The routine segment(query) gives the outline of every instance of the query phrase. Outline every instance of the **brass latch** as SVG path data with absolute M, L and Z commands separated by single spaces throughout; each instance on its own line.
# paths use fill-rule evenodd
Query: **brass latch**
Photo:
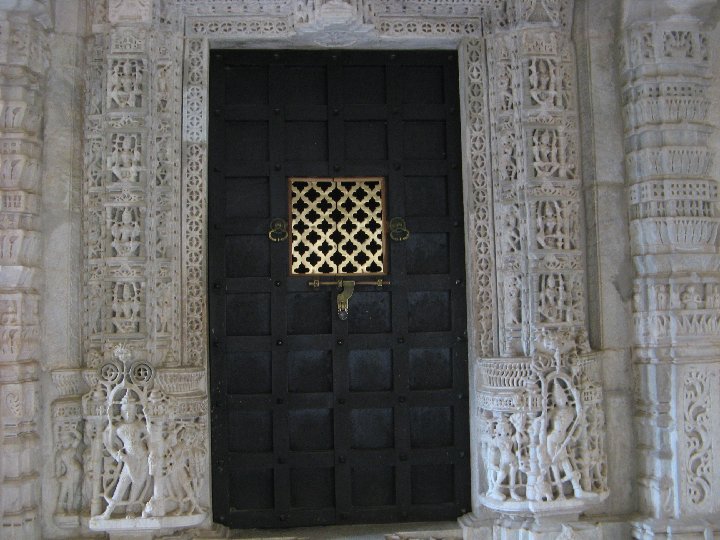
M 375 280 L 359 281 L 341 279 L 334 281 L 322 281 L 315 279 L 308 282 L 309 286 L 317 289 L 321 286 L 336 286 L 340 292 L 337 294 L 337 307 L 338 317 L 342 320 L 347 320 L 349 313 L 349 301 L 353 294 L 356 285 L 369 285 L 381 288 L 385 285 L 390 285 L 390 281 L 380 279 Z

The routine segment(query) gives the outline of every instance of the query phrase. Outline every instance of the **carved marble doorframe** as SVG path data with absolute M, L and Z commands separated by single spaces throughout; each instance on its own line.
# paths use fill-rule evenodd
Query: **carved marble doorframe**
M 84 424 L 92 461 L 84 463 L 85 473 L 94 472 L 90 528 L 116 532 L 139 525 L 124 517 L 138 505 L 123 505 L 114 487 L 123 480 L 123 456 L 99 434 L 128 431 L 127 401 L 139 401 L 146 424 L 132 429 L 148 432 L 148 457 L 169 442 L 161 433 L 205 425 L 209 408 L 205 377 L 208 361 L 206 240 L 207 236 L 208 68 L 211 47 L 251 47 L 442 48 L 459 50 L 469 321 L 472 491 L 474 515 L 482 515 L 485 507 L 520 516 L 561 515 L 567 521 L 606 496 L 601 388 L 585 331 L 584 257 L 582 248 L 577 123 L 574 59 L 569 34 L 572 0 L 518 0 L 493 7 L 486 1 L 255 0 L 178 0 L 155 4 L 148 0 L 113 0 L 107 12 L 96 8 L 90 51 L 86 130 L 85 257 L 84 380 L 93 388 L 80 400 L 78 374 L 57 370 L 52 377 L 75 381 L 53 404 L 58 413 L 56 435 L 61 442 L 64 424 L 75 430 Z M 154 474 L 154 494 L 146 501 L 140 526 L 164 529 L 191 525 L 210 510 L 208 465 L 201 482 L 178 488 L 177 478 Z M 67 510 L 55 521 L 59 527 L 78 528 L 83 510 L 74 507 L 75 519 Z M 177 506 L 188 519 L 174 521 L 165 514 Z M 70 421 L 62 420 L 63 404 L 75 403 Z M 206 432 L 202 459 L 210 463 L 210 438 Z M 464 521 L 471 534 L 486 534 L 471 519 Z M 187 493 L 194 505 L 179 505 L 179 493 Z M 164 410 L 168 424 L 158 424 Z M 506 153 L 502 140 L 515 150 Z M 484 19 L 487 35 L 480 35 Z

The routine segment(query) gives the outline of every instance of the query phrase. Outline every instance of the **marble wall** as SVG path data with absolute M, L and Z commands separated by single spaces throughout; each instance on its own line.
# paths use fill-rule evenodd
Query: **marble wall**
M 110 0 L 0 1 L 0 333 L 0 536 L 4 538 L 74 538 L 82 534 L 120 536 L 140 527 L 157 536 L 212 525 L 210 500 L 204 252 L 208 51 L 211 46 L 453 48 L 460 52 L 471 362 L 471 407 L 473 512 L 460 521 L 465 538 L 688 538 L 707 538 L 720 532 L 715 520 L 719 490 L 718 355 L 717 167 L 713 159 L 720 144 L 720 60 L 716 2 L 659 0 L 419 0 L 377 2 L 369 0 Z

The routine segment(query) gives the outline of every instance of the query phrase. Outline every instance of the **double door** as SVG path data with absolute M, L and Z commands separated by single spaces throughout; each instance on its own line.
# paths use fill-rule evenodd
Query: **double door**
M 209 193 L 209 279 L 213 519 L 237 528 L 453 519 L 469 509 L 468 393 L 462 202 L 456 53 L 449 52 L 369 51 L 212 51 Z

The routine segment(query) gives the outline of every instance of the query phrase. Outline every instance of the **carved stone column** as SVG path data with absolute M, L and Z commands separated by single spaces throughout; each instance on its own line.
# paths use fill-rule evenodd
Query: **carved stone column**
M 43 95 L 47 62 L 45 29 L 35 18 L 46 16 L 43 6 L 25 3 L 14 6 L 28 11 L 0 11 L 0 535 L 4 538 L 39 538 L 39 507 L 40 493 L 38 479 L 41 462 L 38 433 L 40 334 L 39 306 L 41 251 L 39 208 L 41 172 Z
M 85 377 L 92 390 L 82 398 L 84 433 L 85 512 L 89 513 L 89 529 L 121 534 L 137 529 L 152 530 L 194 526 L 205 520 L 208 494 L 206 461 L 208 457 L 206 380 L 204 369 L 181 354 L 181 256 L 180 247 L 181 87 L 184 44 L 179 13 L 174 3 L 158 3 L 151 0 L 114 0 L 105 8 L 104 2 L 94 3 L 92 35 L 89 45 L 85 137 L 84 231 L 86 269 L 84 279 L 85 322 L 83 334 Z
M 477 452 L 481 470 L 477 485 L 475 513 L 482 513 L 482 507 L 519 518 L 518 522 L 507 522 L 500 527 L 509 535 L 528 534 L 522 538 L 556 538 L 560 531 L 583 529 L 576 521 L 580 514 L 608 497 L 601 384 L 597 357 L 587 342 L 584 244 L 574 52 L 570 38 L 572 1 L 526 2 L 519 0 L 488 8 L 486 13 L 490 133 L 497 284 L 499 340 L 495 357 L 476 360 L 473 378 L 477 394 L 474 406 Z M 466 538 L 486 538 L 491 529 L 477 516 L 465 520 Z M 533 517 L 538 524 L 529 530 L 521 521 Z
M 638 384 L 637 423 L 640 446 L 640 475 L 641 511 L 650 518 L 635 525 L 635 538 L 666 538 L 687 533 L 709 536 L 720 531 L 720 522 L 705 518 L 720 511 L 720 430 L 719 419 L 720 369 L 717 352 L 720 341 L 720 258 L 718 254 L 718 186 L 710 171 L 714 155 L 707 142 L 714 128 L 708 124 L 710 65 L 708 38 L 691 8 L 705 2 L 661 2 L 654 6 L 654 18 L 640 16 L 626 22 L 623 54 L 626 167 L 630 211 L 632 251 L 636 272 L 634 302 L 636 343 L 635 356 Z

